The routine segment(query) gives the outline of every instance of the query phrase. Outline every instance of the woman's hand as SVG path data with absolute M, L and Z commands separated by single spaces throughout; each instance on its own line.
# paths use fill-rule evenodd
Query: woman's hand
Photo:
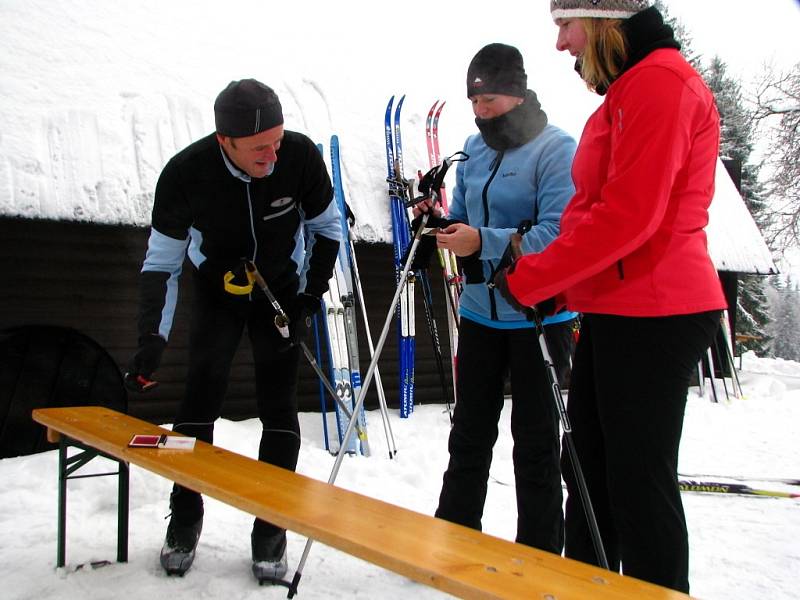
M 443 210 L 441 206 L 434 207 L 433 203 L 431 199 L 426 199 L 416 204 L 412 207 L 413 217 L 416 218 L 422 214 L 430 212 L 432 216 L 443 217 Z
M 463 223 L 454 223 L 437 233 L 437 243 L 439 248 L 448 249 L 456 255 L 462 257 L 471 255 L 480 250 L 481 246 L 480 234 L 478 229 Z

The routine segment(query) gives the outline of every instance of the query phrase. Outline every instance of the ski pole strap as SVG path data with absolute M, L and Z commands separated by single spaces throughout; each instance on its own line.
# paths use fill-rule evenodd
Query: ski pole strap
M 254 281 L 249 271 L 246 271 L 246 274 L 248 283 L 244 285 L 239 285 L 232 282 L 237 277 L 232 271 L 228 271 L 223 276 L 223 283 L 225 291 L 234 295 L 249 295 L 252 291 Z
M 267 297 L 276 313 L 274 320 L 275 327 L 277 328 L 283 338 L 289 338 L 289 319 L 276 298 L 272 293 L 253 261 L 248 261 L 244 264 L 249 281 L 252 277 L 253 282 L 257 283 Z
M 518 258 L 522 256 L 521 245 L 521 237 L 532 229 L 532 220 L 522 220 L 519 225 L 516 232 L 512 235 L 508 245 L 505 250 L 499 262 L 492 272 L 490 278 L 489 287 L 494 287 L 494 278 L 499 272 L 508 267 Z
M 432 199 L 434 204 L 439 203 L 441 196 L 441 190 L 444 186 L 444 178 L 452 163 L 465 161 L 469 159 L 469 155 L 461 151 L 459 151 L 444 159 L 442 163 L 432 168 L 421 178 L 417 186 L 422 195 L 415 198 L 411 198 L 405 202 L 406 208 L 411 207 L 425 200 Z

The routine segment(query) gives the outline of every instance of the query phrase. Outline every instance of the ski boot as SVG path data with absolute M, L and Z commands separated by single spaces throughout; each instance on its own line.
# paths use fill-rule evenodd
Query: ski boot
M 170 520 L 167 530 L 165 541 L 160 553 L 160 563 L 168 575 L 176 575 L 183 576 L 191 567 L 195 557 L 195 552 L 202 528 L 203 520 L 202 516 L 195 522 L 187 525 L 176 522 L 174 515 Z
M 270 537 L 258 536 L 254 531 L 251 535 L 252 563 L 252 571 L 260 585 L 286 584 L 283 580 L 288 570 L 286 535 L 285 531 L 282 531 Z

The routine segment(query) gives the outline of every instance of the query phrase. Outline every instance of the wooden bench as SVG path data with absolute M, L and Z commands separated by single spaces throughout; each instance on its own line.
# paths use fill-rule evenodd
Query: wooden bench
M 518 598 L 552 600 L 590 599 L 601 600 L 673 600 L 689 598 L 684 594 L 482 533 L 353 492 L 198 441 L 192 451 L 170 450 L 127 447 L 132 435 L 173 433 L 154 425 L 102 407 L 42 408 L 33 411 L 33 419 L 48 428 L 48 440 L 60 442 L 59 565 L 64 565 L 66 498 L 66 481 L 74 471 L 98 454 L 119 462 L 120 487 L 118 561 L 127 561 L 128 463 L 136 465 L 258 517 L 425 584 L 463 598 Z M 74 445 L 83 451 L 70 458 L 66 449 Z

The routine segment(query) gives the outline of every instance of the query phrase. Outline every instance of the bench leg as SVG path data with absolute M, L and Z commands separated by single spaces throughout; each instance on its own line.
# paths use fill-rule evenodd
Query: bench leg
M 117 562 L 128 562 L 129 502 L 129 464 L 123 461 L 119 461 L 118 482 L 118 531 Z
M 59 442 L 59 471 L 57 545 L 57 569 L 65 566 L 66 529 L 67 511 L 67 483 L 70 478 L 97 477 L 112 475 L 118 475 L 118 521 L 117 562 L 128 562 L 129 503 L 129 467 L 128 463 L 107 455 L 70 439 L 65 436 L 61 436 Z M 83 475 L 72 475 L 78 470 L 97 456 L 102 456 L 117 463 L 119 467 L 117 472 L 113 472 Z M 69 458 L 67 451 L 70 445 L 83 451 L 78 454 Z
M 58 502 L 57 547 L 57 569 L 65 566 L 66 524 L 67 464 L 66 465 L 67 453 L 67 442 L 65 436 L 61 436 L 59 443 L 59 479 Z

